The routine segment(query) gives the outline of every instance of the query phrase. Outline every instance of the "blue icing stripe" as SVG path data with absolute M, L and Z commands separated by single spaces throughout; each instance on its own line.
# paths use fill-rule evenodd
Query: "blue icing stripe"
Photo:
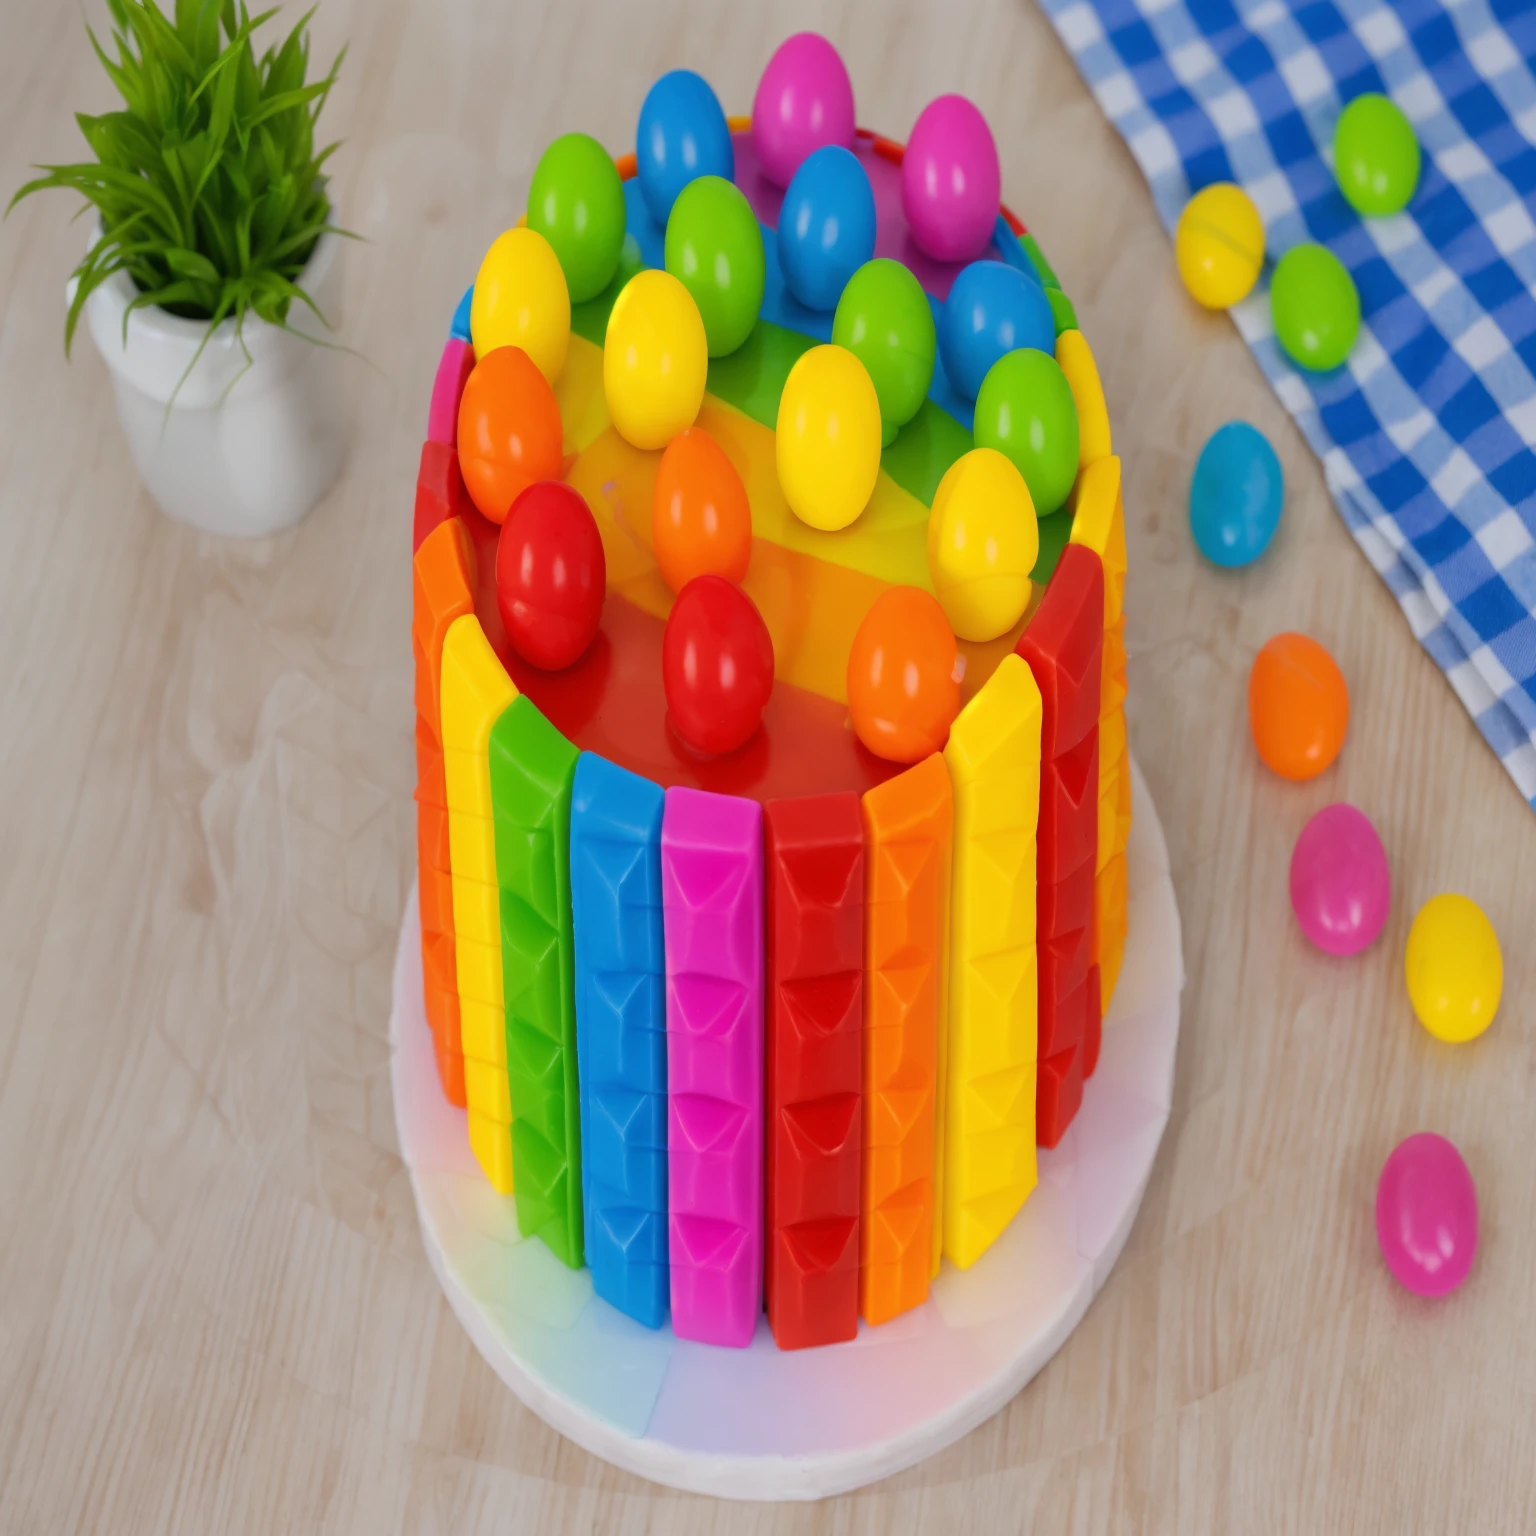
M 585 1252 L 597 1295 L 646 1327 L 657 1328 L 667 1319 L 669 1291 L 665 963 L 660 874 L 662 788 L 585 751 L 575 771 L 570 826 L 571 888 L 576 956 L 576 1002 Z
M 1039 274 L 1028 257 L 1020 241 L 1000 213 L 995 226 L 993 245 L 997 258 L 1026 274 L 1038 286 L 1043 286 Z
M 471 312 L 474 290 L 473 282 L 463 295 L 454 313 L 451 328 L 451 336 L 466 342 L 471 342 Z
M 764 245 L 765 265 L 765 287 L 760 317 L 783 328 L 827 343 L 831 340 L 834 311 L 815 311 L 801 304 L 787 289 L 779 262 L 776 230 L 760 222 Z M 664 231 L 655 223 L 639 191 L 637 178 L 624 182 L 628 231 L 637 243 L 643 265 L 652 268 L 664 268 Z M 937 354 L 927 397 L 970 432 L 974 422 L 974 404 L 959 395 L 949 381 Z M 997 237 L 983 259 L 1003 260 L 1039 281 L 1021 246 L 1000 216 Z M 944 302 L 928 294 L 937 326 Z

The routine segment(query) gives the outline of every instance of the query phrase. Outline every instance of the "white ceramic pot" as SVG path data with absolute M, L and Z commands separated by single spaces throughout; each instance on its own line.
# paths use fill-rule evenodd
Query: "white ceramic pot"
M 138 290 L 125 272 L 118 272 L 94 291 L 85 305 L 90 334 L 112 373 L 119 420 L 139 475 L 165 514 L 205 531 L 243 538 L 269 535 L 299 522 L 333 482 L 341 465 L 344 447 L 341 369 L 335 334 L 296 300 L 287 321 L 297 336 L 248 315 L 243 326 L 243 348 L 232 319 L 221 323 L 188 373 L 207 327 L 201 322 L 177 317 L 157 308 L 139 308 L 128 319 L 125 345 L 123 316 Z M 339 236 L 323 235 L 299 281 L 333 328 L 339 324 Z M 334 345 L 317 345 L 303 335 L 321 337 Z

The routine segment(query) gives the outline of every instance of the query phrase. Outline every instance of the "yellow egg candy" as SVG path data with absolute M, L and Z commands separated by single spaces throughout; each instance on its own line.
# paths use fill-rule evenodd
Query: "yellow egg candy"
M 957 637 L 978 643 L 1003 635 L 1016 624 L 1028 605 L 1031 591 L 1030 575 L 1039 553 L 1039 535 L 1035 509 L 1024 478 L 1012 461 L 996 449 L 981 447 L 967 452 L 946 471 L 935 493 L 928 525 L 928 561 L 935 592 Z
M 1176 228 L 1175 251 L 1179 272 L 1188 291 L 1202 306 L 1223 310 L 1244 298 L 1254 286 L 1263 263 L 1265 245 L 1263 224 L 1256 207 L 1246 192 L 1232 183 L 1218 183 L 1200 190 L 1183 208 Z
M 1500 1005 L 1503 977 L 1502 957 L 1496 930 L 1478 905 L 1460 894 L 1442 893 L 1430 899 L 1417 913 L 1408 936 L 1405 959 L 1406 980 L 1412 1006 L 1421 1023 L 1435 1037 L 1448 1043 L 1465 1043 L 1485 1032 Z
M 681 281 L 664 270 L 655 269 L 638 272 L 621 291 L 612 308 L 605 335 L 603 374 L 606 402 L 614 427 L 628 443 L 643 450 L 662 449 L 679 433 L 693 425 L 702 403 L 708 370 L 707 336 L 697 303 Z
M 563 367 L 569 342 L 571 305 L 566 280 L 554 250 L 544 236 L 527 227 L 515 227 L 498 236 L 483 258 L 474 286 L 470 320 L 473 345 L 478 358 L 502 346 L 517 346 L 527 353 L 549 382 L 554 384 Z
M 786 379 L 777 414 L 776 459 L 779 482 L 791 509 L 807 525 L 827 532 L 845 528 L 861 515 L 874 490 L 880 470 L 882 426 L 876 389 L 866 367 L 851 351 L 832 343 L 811 348 L 796 361 Z

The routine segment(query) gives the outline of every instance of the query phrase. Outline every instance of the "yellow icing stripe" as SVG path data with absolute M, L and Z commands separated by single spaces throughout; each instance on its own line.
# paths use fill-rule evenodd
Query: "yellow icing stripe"
M 1072 541 L 1094 549 L 1102 559 L 1105 579 L 1104 668 L 1101 702 L 1097 848 L 1093 963 L 1099 965 L 1101 1006 L 1106 1016 L 1119 974 L 1128 920 L 1125 850 L 1131 821 L 1130 761 L 1126 746 L 1124 703 L 1125 696 L 1124 599 L 1127 558 L 1119 459 L 1109 455 L 1082 469 L 1072 495 Z
M 455 897 L 455 946 L 466 1069 L 466 1094 L 471 1147 L 493 1187 L 503 1194 L 512 1193 L 510 1115 L 504 1031 L 503 981 L 488 759 L 490 729 L 518 693 L 473 615 L 463 615 L 450 626 L 443 644 L 441 706 L 453 889 Z
M 730 406 L 707 395 L 697 423 L 718 440 L 741 474 L 751 503 L 754 534 L 786 548 L 898 585 L 914 585 L 932 591 L 927 560 L 927 528 L 929 509 L 882 471 L 867 507 L 848 528 L 830 532 L 811 528 L 791 512 L 776 475 L 775 432 Z
M 1110 425 L 1099 374 L 1091 351 L 1080 330 L 1068 329 L 1057 336 L 1055 352 L 1056 360 L 1066 377 L 1073 396 L 1078 416 L 1080 440 L 1079 466 L 1085 466 L 1112 453 Z
M 553 388 L 560 411 L 563 431 L 563 452 L 568 457 L 582 452 L 610 427 L 602 374 L 602 349 L 573 331 L 570 336 L 565 364 Z
M 1077 478 L 1067 509 L 1072 518 L 1070 541 L 1093 549 L 1100 557 L 1104 570 L 1105 610 L 1105 629 L 1111 629 L 1122 615 L 1127 558 L 1121 491 L 1121 465 L 1117 457 L 1109 456 L 1084 467 Z
M 1035 1109 L 1037 1036 L 1036 858 L 1042 707 L 1038 688 L 1026 662 L 1011 654 L 955 721 L 944 754 L 955 792 L 944 1180 L 944 1251 L 956 1265 L 966 1268 L 997 1239 L 1036 1184 Z

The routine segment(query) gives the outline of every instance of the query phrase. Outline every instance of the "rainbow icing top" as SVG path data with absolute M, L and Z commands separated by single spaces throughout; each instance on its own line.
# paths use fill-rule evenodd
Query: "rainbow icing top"
M 492 1185 L 516 1200 L 519 1224 L 570 1264 L 590 1264 L 598 1294 L 640 1321 L 713 1343 L 749 1343 L 763 1307 L 780 1347 L 835 1342 L 922 1302 L 942 1256 L 968 1266 L 998 1237 L 1035 1184 L 1035 1145 L 1060 1139 L 1092 1071 L 1125 931 L 1124 537 L 1118 468 L 1092 354 L 1040 249 L 998 199 L 992 139 L 971 104 L 940 97 L 903 147 L 853 126 L 851 85 L 829 43 L 803 33 L 774 55 L 748 119 L 726 119 L 697 75 L 665 75 L 642 108 L 637 152 L 611 163 L 568 135 L 540 162 L 527 219 L 499 239 L 460 306 L 438 371 L 418 484 L 414 541 L 419 841 L 426 1002 L 442 1081 Z M 678 433 L 736 474 L 749 520 L 720 573 L 681 580 L 656 542 Z M 847 302 L 873 262 L 883 287 L 894 261 L 918 283 L 932 322 L 878 302 L 853 326 Z M 703 208 L 737 221 L 709 270 L 678 256 L 680 229 Z M 756 613 L 772 647 L 760 697 L 744 703 Z M 740 746 L 705 753 L 699 729 L 743 709 Z M 722 495 L 705 510 L 712 539 L 733 504 Z

